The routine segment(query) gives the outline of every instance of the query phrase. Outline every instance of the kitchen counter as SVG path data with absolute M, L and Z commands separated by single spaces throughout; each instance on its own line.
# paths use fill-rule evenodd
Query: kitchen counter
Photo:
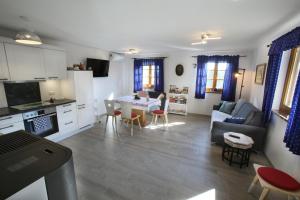
M 57 100 L 56 100 L 52 103 L 51 103 L 48 101 L 43 102 L 41 105 L 33 108 L 24 109 L 20 110 L 13 108 L 10 107 L 0 108 L 0 117 L 2 117 L 12 115 L 23 113 L 34 110 L 42 109 L 44 108 L 57 106 L 66 104 L 76 102 L 76 100 L 66 99 L 59 99 Z

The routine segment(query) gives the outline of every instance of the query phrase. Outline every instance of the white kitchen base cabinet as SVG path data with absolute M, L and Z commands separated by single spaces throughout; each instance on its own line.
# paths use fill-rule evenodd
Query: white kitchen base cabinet
M 77 113 L 76 102 L 62 105 L 56 107 L 57 113 L 58 122 L 59 130 L 59 134 L 63 135 L 64 134 L 76 131 L 78 128 L 77 117 Z
M 22 114 L 18 114 L 9 116 L 1 117 L 0 120 L 0 134 L 6 134 L 14 132 L 20 130 L 25 130 Z

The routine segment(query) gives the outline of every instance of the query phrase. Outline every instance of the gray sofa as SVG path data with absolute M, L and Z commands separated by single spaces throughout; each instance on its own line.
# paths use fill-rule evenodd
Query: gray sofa
M 250 103 L 244 100 L 240 99 L 237 103 L 233 110 L 230 114 L 223 113 L 218 110 L 218 106 L 215 106 L 212 113 L 211 122 L 211 141 L 215 143 L 222 144 L 225 142 L 223 136 L 225 132 L 236 132 L 244 134 L 252 138 L 255 142 L 253 148 L 258 151 L 264 150 L 263 149 L 266 133 L 266 129 L 263 125 L 262 120 L 262 112 L 260 111 Z M 239 124 L 224 122 L 225 118 L 230 118 L 232 117 L 240 117 L 246 119 L 243 124 Z

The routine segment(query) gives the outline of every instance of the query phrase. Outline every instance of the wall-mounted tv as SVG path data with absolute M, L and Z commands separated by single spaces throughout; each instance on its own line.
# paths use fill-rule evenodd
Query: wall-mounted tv
M 87 58 L 87 63 L 86 65 L 87 69 L 92 69 L 93 73 L 93 77 L 106 77 L 108 76 L 109 68 L 109 60 L 104 60 L 89 58 Z

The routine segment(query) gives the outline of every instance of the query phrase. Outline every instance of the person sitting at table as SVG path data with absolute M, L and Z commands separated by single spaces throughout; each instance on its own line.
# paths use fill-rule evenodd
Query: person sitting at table
M 161 103 L 160 105 L 154 105 L 150 107 L 149 111 L 151 112 L 155 110 L 164 110 L 165 103 L 166 99 L 166 93 L 162 92 L 164 93 L 162 93 L 157 97 L 158 101 L 159 99 Z

